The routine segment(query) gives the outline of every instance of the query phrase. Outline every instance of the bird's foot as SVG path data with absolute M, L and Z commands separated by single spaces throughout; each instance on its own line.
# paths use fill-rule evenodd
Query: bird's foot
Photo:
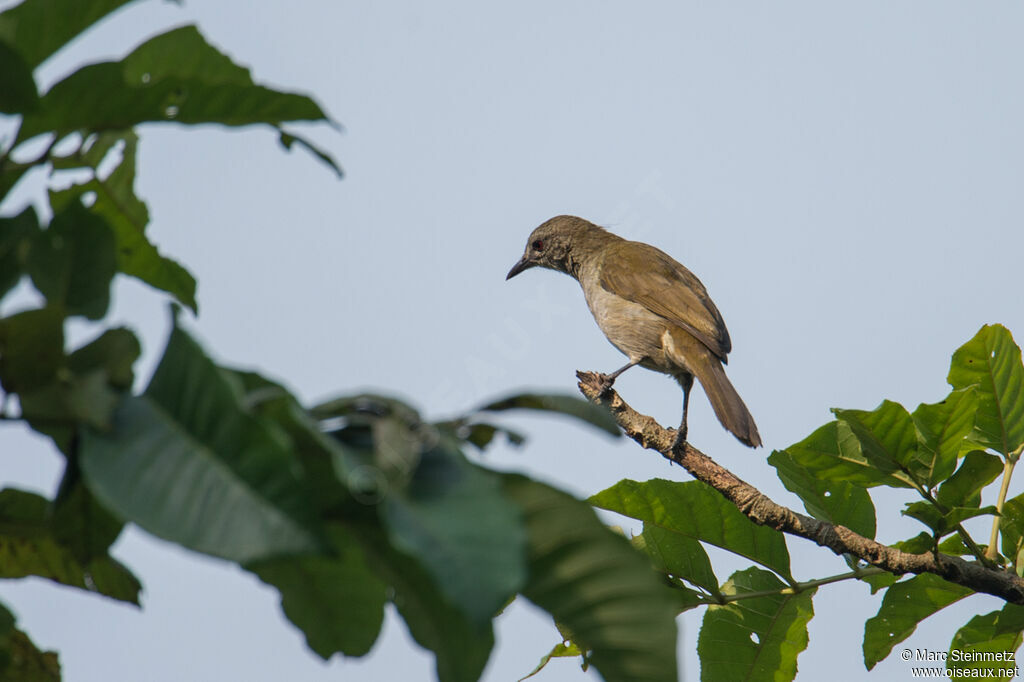
M 671 452 L 681 452 L 686 443 L 687 433 L 687 428 L 677 429 L 671 448 Z
M 615 381 L 615 377 L 613 376 L 601 373 L 596 373 L 599 381 L 599 395 L 603 397 L 607 395 L 611 391 Z

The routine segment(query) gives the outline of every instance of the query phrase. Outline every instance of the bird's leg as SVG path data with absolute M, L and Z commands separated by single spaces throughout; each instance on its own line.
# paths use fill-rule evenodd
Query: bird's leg
M 677 378 L 682 387 L 684 395 L 683 404 L 683 411 L 681 423 L 678 429 L 671 449 L 674 451 L 686 442 L 688 428 L 687 423 L 688 405 L 690 392 L 695 377 L 691 374 L 685 374 Z
M 641 362 L 643 358 L 639 358 L 631 361 L 629 363 L 608 375 L 599 373 L 598 375 L 601 381 L 601 388 L 600 395 L 604 395 L 610 391 L 617 377 L 627 370 Z

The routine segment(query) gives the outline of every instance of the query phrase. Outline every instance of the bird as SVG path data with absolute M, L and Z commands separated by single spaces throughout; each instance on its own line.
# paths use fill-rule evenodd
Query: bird
M 612 345 L 628 357 L 629 363 L 609 374 L 600 374 L 602 394 L 609 392 L 616 378 L 631 367 L 639 366 L 674 377 L 683 389 L 683 415 L 672 444 L 673 452 L 686 442 L 689 399 L 695 376 L 700 383 L 722 425 L 744 444 L 755 449 L 762 442 L 753 417 L 723 370 L 732 344 L 722 316 L 699 279 L 692 272 L 658 248 L 645 243 L 627 240 L 582 218 L 561 214 L 544 222 L 529 235 L 523 257 L 507 272 L 506 281 L 535 266 L 568 274 L 579 282 L 594 320 Z

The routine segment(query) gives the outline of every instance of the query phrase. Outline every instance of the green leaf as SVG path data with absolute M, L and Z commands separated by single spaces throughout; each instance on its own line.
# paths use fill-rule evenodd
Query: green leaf
M 0 678 L 8 682 L 59 682 L 62 678 L 57 653 L 40 651 L 24 632 L 15 628 L 15 618 L 7 608 L 0 603 Z
M 981 500 L 980 491 L 1004 471 L 1000 457 L 975 449 L 966 455 L 959 469 L 940 486 L 936 494 L 936 500 L 947 508 L 958 507 L 979 507 Z
M 896 580 L 896 576 L 891 573 L 884 572 L 867 576 L 859 577 L 858 579 L 868 584 L 871 590 L 871 594 L 876 594 L 879 590 L 887 588 L 894 584 Z
M 0 320 L 0 382 L 7 393 L 20 393 L 46 385 L 54 380 L 64 361 L 63 312 L 54 308 L 43 308 L 19 313 Z
M 518 680 L 520 682 L 535 676 L 545 668 L 552 658 L 571 657 L 580 657 L 584 654 L 577 645 L 571 642 L 560 642 L 553 647 L 550 652 L 543 656 L 538 664 L 529 674 Z
M 954 678 L 969 678 L 990 677 L 1007 679 L 1015 677 L 1017 673 L 1016 657 L 1014 653 L 1021 646 L 1024 627 L 1024 607 L 1008 603 L 1000 610 L 974 617 L 956 633 L 951 643 L 946 662 L 947 669 L 966 672 Z M 966 673 L 973 670 L 978 673 Z
M 133 85 L 154 84 L 168 78 L 201 78 L 205 83 L 227 85 L 252 85 L 253 81 L 247 68 L 234 64 L 229 57 L 220 52 L 208 43 L 194 25 L 186 25 L 171 30 L 152 38 L 139 46 L 122 61 L 125 81 Z
M 0 63 L 3 67 L 0 71 L 0 113 L 9 114 L 22 114 L 30 112 L 36 108 L 39 98 L 32 72 L 20 54 L 0 37 Z
M 139 583 L 126 568 L 104 553 L 88 562 L 79 561 L 72 550 L 58 543 L 48 513 L 50 501 L 38 495 L 10 488 L 0 491 L 0 578 L 18 578 L 34 575 L 88 591 L 102 594 L 123 601 L 138 604 Z
M 704 617 L 698 640 L 702 682 L 734 682 L 738 680 L 783 682 L 795 679 L 797 668 L 797 656 L 808 646 L 807 624 L 814 615 L 812 598 L 816 590 L 811 589 L 795 594 L 774 594 L 740 599 L 724 605 L 710 605 Z M 749 593 L 783 589 L 789 587 L 770 572 L 753 567 L 734 573 L 722 587 L 723 594 L 740 596 Z
M 335 460 L 353 457 L 341 443 L 322 432 L 317 423 L 284 387 L 254 372 L 226 370 L 243 385 L 244 394 L 243 402 L 251 411 L 262 419 L 271 421 L 286 433 L 291 443 L 293 453 L 301 462 L 306 484 L 310 490 L 311 500 L 320 513 L 337 512 L 342 505 L 348 505 L 345 510 L 351 513 L 353 500 L 346 487 L 336 474 Z
M 383 620 L 386 597 L 385 585 L 369 565 L 359 545 L 338 526 L 332 532 L 336 557 L 317 556 L 281 558 L 251 564 L 245 567 L 281 592 L 283 609 L 289 620 L 304 632 L 309 647 L 326 661 L 336 652 L 351 656 L 361 656 L 369 652 L 379 633 Z
M 918 454 L 917 435 L 913 420 L 902 405 L 886 400 L 873 411 L 838 409 L 833 410 L 839 420 L 847 424 L 860 443 L 862 455 L 878 470 L 892 474 L 907 469 L 920 484 L 930 474 L 927 458 Z
M 919 501 L 907 504 L 902 513 L 923 523 L 931 529 L 936 537 L 940 537 L 954 531 L 957 525 L 965 520 L 978 516 L 997 513 L 994 505 L 983 508 L 971 507 L 953 507 L 943 512 L 930 502 Z
M 505 491 L 524 509 L 528 531 L 529 580 L 521 592 L 531 601 L 548 612 L 572 632 L 572 640 L 591 654 L 587 658 L 607 682 L 677 682 L 675 609 L 645 558 L 624 539 L 603 525 L 588 505 L 548 486 L 516 475 L 506 474 Z
M 456 438 L 472 445 L 481 451 L 485 450 L 493 441 L 498 434 L 503 434 L 511 445 L 518 446 L 524 443 L 526 439 L 521 433 L 500 425 L 484 422 L 475 422 L 467 423 L 461 420 L 456 420 L 437 423 L 433 425 L 441 430 L 449 433 Z
M 122 272 L 170 294 L 195 313 L 197 309 L 195 279 L 186 269 L 173 260 L 162 255 L 144 234 L 149 222 L 148 207 L 136 196 L 134 188 L 138 137 L 132 130 L 102 135 L 85 154 L 83 160 L 95 169 L 105 157 L 104 147 L 123 141 L 122 160 L 105 178 L 98 177 L 60 192 L 51 192 L 50 198 L 54 208 L 79 203 L 83 194 L 91 192 L 96 196 L 90 211 L 106 220 L 113 232 L 116 243 L 117 268 Z
M 279 140 L 283 147 L 290 151 L 292 146 L 296 144 L 311 153 L 335 172 L 336 176 L 340 179 L 344 177 L 344 172 L 331 155 L 308 140 L 295 134 L 279 129 Z
M 814 517 L 836 525 L 842 525 L 867 538 L 874 538 L 876 529 L 875 509 L 867 490 L 844 481 L 819 478 L 806 468 L 800 465 L 790 453 L 785 451 L 775 451 L 768 457 L 768 463 L 775 468 L 780 479 L 786 488 L 801 498 L 808 513 Z
M 65 548 L 81 563 L 87 563 L 98 557 L 103 557 L 120 534 L 124 524 L 97 501 L 84 484 L 76 459 L 72 458 L 67 465 L 57 497 L 52 506 L 50 521 L 54 539 Z
M 81 147 L 68 157 L 57 157 L 51 156 L 51 164 L 56 168 L 78 168 L 87 167 L 96 172 L 100 169 L 101 164 L 119 148 L 122 153 L 126 150 L 130 141 L 138 139 L 133 130 L 126 131 L 105 131 L 91 134 L 83 139 Z M 123 155 L 121 161 L 124 161 Z
M 30 163 L 26 164 L 13 163 L 9 158 L 5 158 L 0 165 L 0 201 L 6 198 L 12 190 L 27 173 L 36 166 Z
M 791 580 L 789 556 L 784 537 L 779 531 L 755 524 L 719 493 L 702 482 L 694 481 L 682 483 L 656 479 L 643 483 L 625 479 L 589 499 L 592 505 L 635 518 L 677 534 L 717 546 L 756 562 Z
M 971 589 L 944 580 L 932 574 L 921 574 L 895 584 L 886 591 L 878 614 L 866 622 L 863 646 L 865 664 L 869 671 L 880 661 L 887 657 L 894 646 L 911 635 L 921 621 L 942 609 L 974 593 Z
M 63 306 L 69 314 L 79 314 L 96 321 L 105 315 L 109 304 L 111 282 L 117 270 L 114 234 L 104 218 L 88 210 L 77 201 L 72 201 L 56 214 L 47 229 L 36 234 L 28 255 L 28 271 L 36 288 L 44 295 L 51 306 Z
M 535 394 L 525 393 L 510 396 L 487 404 L 479 408 L 478 411 L 503 411 L 511 409 L 526 409 L 561 413 L 581 420 L 617 437 L 621 435 L 620 429 L 609 411 L 604 407 L 571 395 Z
M 122 328 L 107 331 L 66 358 L 54 379 L 46 385 L 24 390 L 20 396 L 22 414 L 36 430 L 50 436 L 61 451 L 69 454 L 74 433 L 80 425 L 89 425 L 102 430 L 108 429 L 120 393 L 130 388 L 133 378 L 132 365 L 140 353 L 139 343 L 134 334 Z
M 393 489 L 384 502 L 384 516 L 389 536 L 396 548 L 417 558 L 431 573 L 444 594 L 478 624 L 489 621 L 522 585 L 526 577 L 524 554 L 526 534 L 520 509 L 503 494 L 499 475 L 471 464 L 453 444 L 442 437 L 434 447 L 421 453 L 418 464 L 407 487 Z
M 932 550 L 935 545 L 935 539 L 932 534 L 922 532 L 912 538 L 894 543 L 892 546 L 903 552 L 913 554 L 921 554 Z
M 974 427 L 974 417 L 979 403 L 975 390 L 970 387 L 953 391 L 946 399 L 934 404 L 920 404 L 912 415 L 920 437 L 921 454 L 930 465 L 925 485 L 930 488 L 948 478 L 954 470 L 965 440 Z
M 515 446 L 522 445 L 525 441 L 525 436 L 514 430 L 498 425 L 489 424 L 489 423 L 478 422 L 468 425 L 469 430 L 466 436 L 466 441 L 475 446 L 482 451 L 493 439 L 495 435 L 499 433 L 504 434 L 507 440 L 510 444 Z
M 351 396 L 343 396 L 320 403 L 310 408 L 310 414 L 315 418 L 321 420 L 359 416 L 381 417 L 392 415 L 409 424 L 420 423 L 421 419 L 417 411 L 406 403 L 396 398 L 375 394 L 358 394 Z
M 684 579 L 688 582 L 703 588 L 709 593 L 714 595 L 718 594 L 718 580 L 714 574 L 709 557 L 700 543 L 692 538 L 664 529 L 654 524 L 645 524 L 642 534 L 634 539 L 634 544 L 647 553 L 657 570 L 671 577 Z
M 973 440 L 1004 455 L 1008 455 L 1024 445 L 1024 368 L 1021 361 L 1021 352 L 1008 330 L 1001 325 L 984 325 L 973 338 L 954 353 L 948 378 L 949 384 L 958 389 L 977 385 L 978 403 Z
M 840 481 L 867 488 L 882 485 L 893 487 L 911 487 L 908 481 L 884 472 L 873 466 L 862 453 L 860 444 L 847 423 L 842 421 L 828 422 L 816 430 L 804 440 L 785 449 L 797 465 L 805 469 L 819 479 L 831 481 Z
M 196 342 L 175 325 L 164 354 L 144 396 L 124 398 L 115 413 L 111 433 L 85 432 L 82 444 L 81 465 L 90 489 L 107 508 L 161 537 L 202 552 L 243 563 L 290 554 L 317 553 L 321 546 L 314 510 L 286 436 L 279 429 L 243 410 L 240 388 L 206 356 Z
M 235 126 L 263 123 L 277 127 L 282 121 L 325 121 L 328 117 L 310 97 L 277 91 L 253 84 L 246 69 L 233 65 L 228 58 L 207 43 L 194 26 L 184 26 L 153 37 L 119 62 L 104 62 L 83 67 L 54 85 L 40 100 L 39 112 L 25 117 L 18 139 L 25 140 L 48 130 L 123 130 L 144 122 L 170 121 L 187 124 L 212 123 Z
M 959 556 L 970 555 L 971 551 L 964 543 L 959 535 L 954 534 L 939 543 L 938 548 L 939 552 L 950 555 Z
M 86 2 L 79 0 L 26 0 L 0 14 L 0 38 L 16 49 L 31 68 L 36 67 L 75 37 L 111 12 L 127 3 L 131 0 L 90 0 Z
M 17 284 L 24 273 L 24 265 L 29 245 L 40 228 L 37 216 L 33 208 L 28 207 L 15 217 L 0 217 L 0 299 Z
M 84 374 L 101 369 L 112 387 L 123 390 L 129 390 L 132 386 L 134 379 L 133 365 L 141 353 L 141 347 L 138 339 L 132 331 L 123 327 L 104 330 L 99 336 L 74 351 L 68 358 L 68 369 L 77 374 Z
M 22 415 L 36 430 L 51 436 L 62 450 L 77 424 L 84 424 L 100 429 L 108 429 L 119 396 L 108 386 L 106 373 L 100 369 L 82 375 L 62 373 L 55 381 L 42 387 L 25 390 L 20 395 Z
M 688 610 L 707 604 L 706 597 L 694 590 L 675 584 L 672 587 L 671 596 L 674 598 L 676 611 L 680 614 Z
M 1024 497 L 1024 493 L 1005 501 L 1000 522 L 1000 529 L 1002 545 L 1002 554 L 1013 559 L 1017 556 L 1024 544 Z
M 396 550 L 377 526 L 364 525 L 353 528 L 372 568 L 388 584 L 391 599 L 409 628 L 410 633 L 417 643 L 435 653 L 438 682 L 475 682 L 480 678 L 494 644 L 494 637 L 490 621 L 480 624 L 472 623 L 462 610 L 452 605 L 441 593 L 432 577 L 419 561 Z

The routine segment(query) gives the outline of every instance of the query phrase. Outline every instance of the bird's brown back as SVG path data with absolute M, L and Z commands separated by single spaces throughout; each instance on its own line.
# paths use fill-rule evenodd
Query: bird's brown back
M 603 248 L 600 267 L 600 285 L 614 295 L 639 304 L 673 324 L 689 332 L 724 362 L 731 349 L 731 343 L 727 329 L 721 315 L 698 278 L 686 268 L 657 248 L 644 243 L 622 240 Z

